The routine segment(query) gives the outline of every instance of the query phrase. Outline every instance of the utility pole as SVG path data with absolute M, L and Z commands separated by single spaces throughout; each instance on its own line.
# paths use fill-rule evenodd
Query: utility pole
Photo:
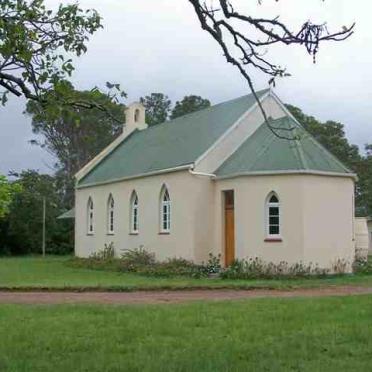
M 46 236 L 45 238 L 46 232 L 46 199 L 47 198 L 43 197 L 43 221 L 42 238 L 42 254 L 44 258 L 45 256 L 45 252 Z

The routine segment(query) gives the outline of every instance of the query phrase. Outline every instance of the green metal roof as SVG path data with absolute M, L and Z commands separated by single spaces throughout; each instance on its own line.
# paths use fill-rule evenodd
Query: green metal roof
M 247 173 L 281 171 L 316 171 L 338 173 L 352 173 L 339 161 L 321 145 L 308 133 L 290 117 L 286 117 L 272 121 L 272 126 L 276 128 L 283 128 L 274 132 L 282 136 L 294 136 L 299 139 L 293 140 L 288 140 L 280 138 L 272 132 L 265 123 L 260 126 L 253 135 L 248 138 L 239 148 L 236 152 L 229 157 L 219 168 L 216 172 L 217 177 L 222 177 Z M 291 128 L 296 127 L 295 132 L 284 131 L 284 128 Z
M 61 215 L 56 218 L 58 219 L 74 219 L 75 217 L 75 208 L 72 208 Z
M 78 183 L 78 187 L 93 184 L 149 173 L 160 170 L 191 164 L 201 155 L 232 125 L 249 109 L 256 103 L 254 95 L 248 95 L 204 109 L 141 131 L 136 130 L 129 136 L 114 150 L 101 161 L 85 176 Z M 258 91 L 258 96 L 262 97 L 269 90 Z

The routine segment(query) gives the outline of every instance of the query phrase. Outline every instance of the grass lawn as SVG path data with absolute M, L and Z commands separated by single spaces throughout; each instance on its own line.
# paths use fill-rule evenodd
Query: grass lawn
M 213 302 L 171 305 L 131 306 L 90 306 L 84 305 L 34 306 L 1 305 L 0 310 L 0 371 L 91 371 L 307 371 L 370 371 L 372 360 L 372 296 L 353 297 L 306 299 L 267 299 L 233 302 Z
M 281 280 L 233 280 L 211 279 L 165 278 L 152 278 L 133 274 L 75 268 L 70 267 L 66 264 L 70 257 L 48 257 L 44 259 L 40 257 L 18 257 L 16 258 L 0 258 L 0 288 L 25 288 L 74 289 L 86 289 L 90 288 L 112 290 L 152 289 L 161 288 L 165 289 L 180 288 L 193 288 L 208 287 L 217 288 L 221 287 L 238 288 L 253 288 L 258 287 L 287 289 L 301 287 L 317 287 L 331 285 L 351 285 L 372 286 L 372 275 L 368 276 L 357 275 L 340 277 L 315 279 Z

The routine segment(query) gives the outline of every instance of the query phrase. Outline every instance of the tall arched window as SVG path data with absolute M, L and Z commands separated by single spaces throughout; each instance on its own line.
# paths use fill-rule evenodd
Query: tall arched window
M 131 197 L 130 203 L 131 207 L 130 222 L 130 232 L 133 234 L 137 234 L 139 230 L 138 221 L 138 196 L 136 192 L 134 191 L 133 190 Z
M 107 208 L 107 233 L 109 234 L 113 234 L 114 232 L 114 199 L 112 195 L 110 194 L 108 199 Z
M 268 237 L 273 237 L 275 238 L 280 237 L 281 230 L 280 225 L 280 205 L 278 196 L 273 192 L 267 197 L 266 208 L 266 217 L 267 233 Z
M 165 186 L 163 186 L 160 197 L 160 228 L 161 232 L 165 233 L 169 233 L 170 232 L 171 220 L 171 202 L 168 190 Z
M 87 233 L 91 235 L 94 233 L 94 208 L 93 201 L 91 197 L 89 197 L 87 205 Z

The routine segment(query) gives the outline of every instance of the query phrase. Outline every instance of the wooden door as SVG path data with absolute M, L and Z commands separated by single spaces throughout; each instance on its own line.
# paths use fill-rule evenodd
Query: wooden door
M 234 191 L 230 190 L 224 192 L 225 208 L 225 266 L 229 266 L 233 262 L 235 258 L 235 238 L 234 215 Z

